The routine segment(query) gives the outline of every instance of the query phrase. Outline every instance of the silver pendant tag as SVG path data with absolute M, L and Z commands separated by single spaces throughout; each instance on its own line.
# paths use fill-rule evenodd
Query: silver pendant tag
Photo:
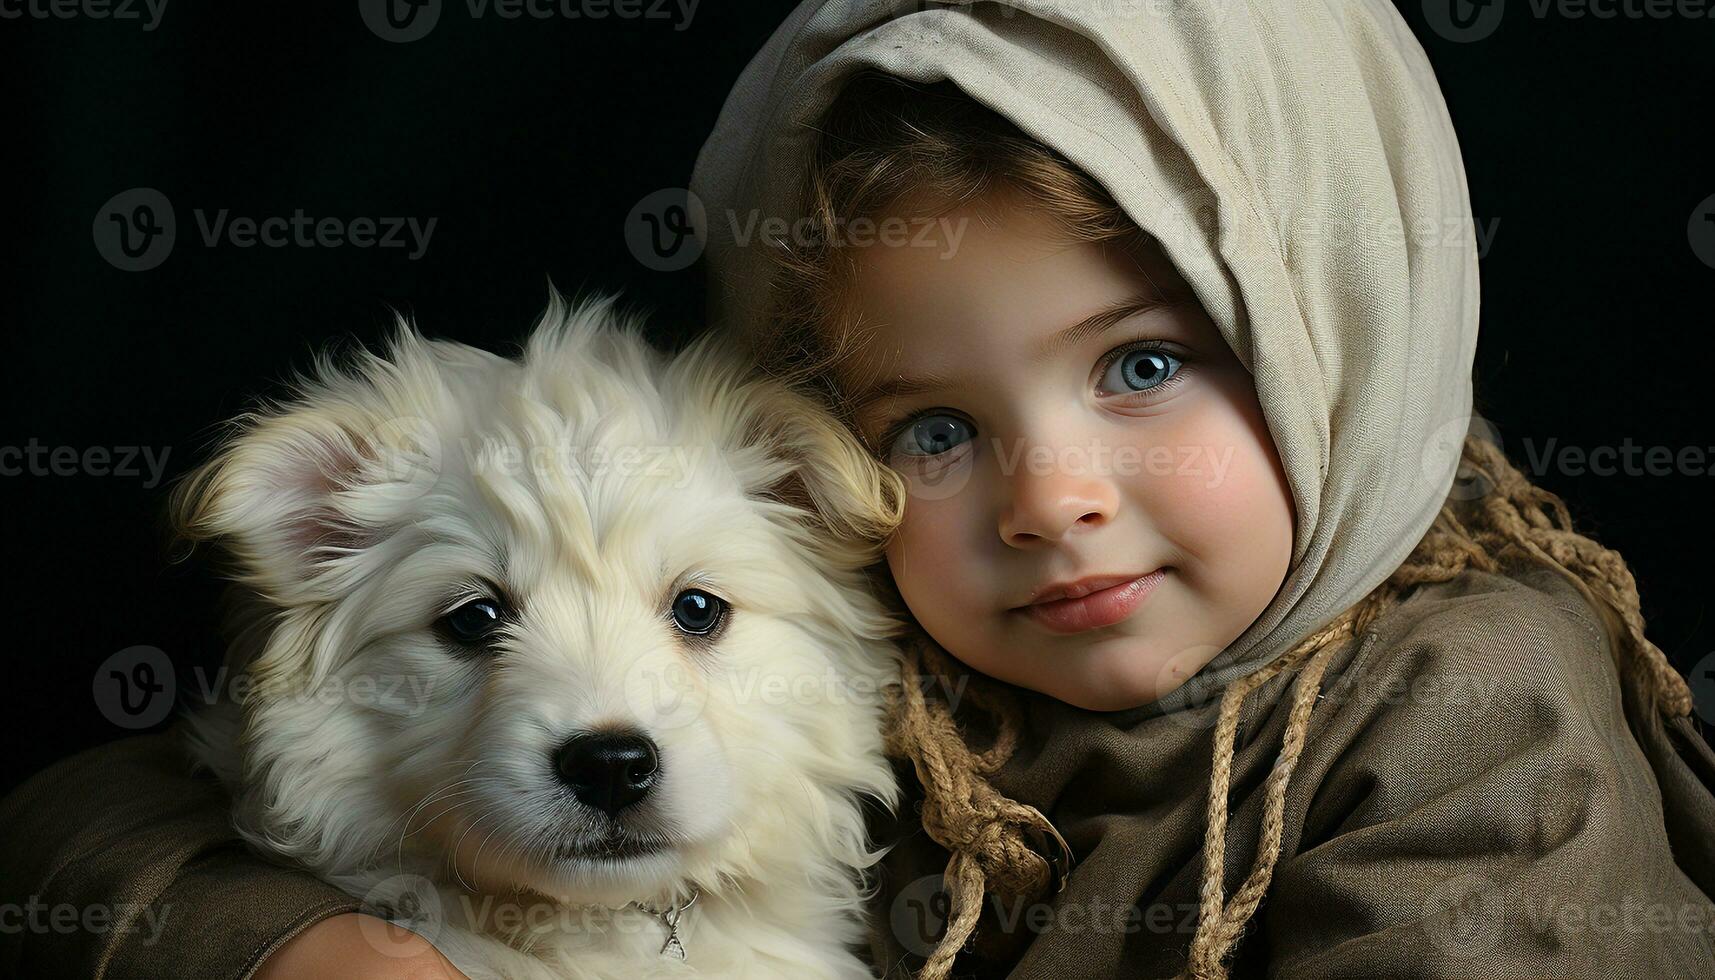
M 687 952 L 677 932 L 677 925 L 683 910 L 678 908 L 673 908 L 662 914 L 661 918 L 668 931 L 668 936 L 659 953 L 663 956 L 669 956 L 682 961 L 687 961 Z

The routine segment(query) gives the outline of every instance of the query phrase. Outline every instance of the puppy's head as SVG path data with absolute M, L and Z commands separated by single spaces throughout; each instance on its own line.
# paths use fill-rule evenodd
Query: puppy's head
M 710 891 L 767 874 L 794 876 L 867 863 L 858 793 L 894 804 L 896 789 L 880 748 L 883 687 L 897 678 L 892 619 L 862 583 L 903 506 L 900 483 L 812 403 L 756 375 L 715 337 L 671 358 L 657 353 L 607 300 L 570 307 L 555 296 L 519 360 L 400 332 L 388 353 L 339 368 L 324 363 L 292 400 L 245 417 L 214 459 L 179 488 L 175 504 L 185 533 L 221 546 L 264 615 L 236 700 L 242 736 L 193 716 L 200 755 L 234 784 L 247 837 L 332 876 L 416 869 L 484 888 L 526 887 L 567 900 L 613 902 L 642 897 L 690 879 Z

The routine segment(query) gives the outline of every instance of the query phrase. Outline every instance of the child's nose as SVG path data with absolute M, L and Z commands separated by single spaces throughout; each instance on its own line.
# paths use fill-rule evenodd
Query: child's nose
M 1112 519 L 1118 504 L 1118 494 L 1113 482 L 1098 474 L 1072 472 L 1054 466 L 1040 471 L 1022 466 L 1010 479 L 1010 498 L 1003 503 L 998 530 L 1003 541 L 1014 547 L 1028 547 L 1033 544 L 1058 541 L 1074 529 L 1099 527 Z

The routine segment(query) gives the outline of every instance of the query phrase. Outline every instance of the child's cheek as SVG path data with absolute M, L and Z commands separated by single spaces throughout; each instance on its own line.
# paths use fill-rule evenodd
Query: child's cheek
M 1182 462 L 1170 479 L 1152 483 L 1153 514 L 1161 530 L 1194 559 L 1194 569 L 1208 589 L 1235 607 L 1228 612 L 1245 621 L 1232 631 L 1235 638 L 1266 606 L 1284 579 L 1291 556 L 1294 521 L 1290 490 L 1247 377 L 1243 385 L 1221 389 L 1194 413 L 1189 413 L 1171 439 Z
M 993 669 L 980 655 L 994 646 L 991 630 L 994 612 L 991 580 L 982 574 L 984 563 L 975 553 L 982 528 L 975 526 L 970 494 L 960 493 L 941 500 L 931 494 L 909 498 L 903 522 L 888 544 L 885 554 L 900 594 L 916 620 L 944 647 L 981 671 Z
M 960 513 L 962 501 L 928 499 L 914 495 L 908 501 L 903 521 L 889 542 L 886 555 L 902 596 L 915 612 L 921 606 L 927 606 L 927 593 L 932 590 L 937 604 L 954 604 L 959 603 L 962 559 L 957 544 L 966 531 Z

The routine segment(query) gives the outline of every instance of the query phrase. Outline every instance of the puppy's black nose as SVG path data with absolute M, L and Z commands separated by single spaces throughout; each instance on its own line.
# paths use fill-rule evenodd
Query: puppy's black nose
M 609 732 L 579 733 L 555 750 L 553 761 L 560 780 L 571 788 L 579 801 L 613 816 L 625 807 L 639 800 L 649 792 L 659 767 L 657 749 L 652 740 L 636 732 Z

